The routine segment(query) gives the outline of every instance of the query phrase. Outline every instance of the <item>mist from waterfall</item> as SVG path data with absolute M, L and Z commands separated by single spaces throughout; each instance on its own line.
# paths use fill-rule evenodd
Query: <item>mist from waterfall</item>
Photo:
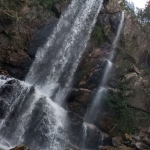
M 106 95 L 107 91 L 107 88 L 105 87 L 110 76 L 110 73 L 113 65 L 112 61 L 114 56 L 114 51 L 117 45 L 117 43 L 119 39 L 122 29 L 124 21 L 124 10 L 121 14 L 120 24 L 119 24 L 116 36 L 113 42 L 112 47 L 111 53 L 108 59 L 107 58 L 107 63 L 103 76 L 101 84 L 99 86 L 95 96 L 94 97 L 92 103 L 89 108 L 88 108 L 84 118 L 84 121 L 90 123 L 94 123 L 96 109 L 97 111 L 100 107 L 101 101 L 104 95 Z
M 37 150 L 65 150 L 69 142 L 67 131 L 67 113 L 61 106 L 63 102 L 71 87 L 72 82 L 74 74 L 78 65 L 87 43 L 90 37 L 91 33 L 96 21 L 97 16 L 101 8 L 103 0 L 72 0 L 72 1 L 68 8 L 61 17 L 56 27 L 43 47 L 39 48 L 36 57 L 26 78 L 25 82 L 21 81 L 11 78 L 7 78 L 3 76 L 0 76 L 0 91 L 1 95 L 0 97 L 3 104 L 6 109 L 1 117 L 0 122 L 0 144 L 8 147 L 13 147 L 20 144 L 24 144 L 28 146 L 32 147 Z

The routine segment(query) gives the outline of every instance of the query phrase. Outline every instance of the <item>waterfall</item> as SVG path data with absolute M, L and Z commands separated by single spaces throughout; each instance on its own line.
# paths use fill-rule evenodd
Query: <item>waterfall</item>
M 119 26 L 117 32 L 117 33 L 112 45 L 112 50 L 108 60 L 107 61 L 106 69 L 105 70 L 103 75 L 102 82 L 99 86 L 97 91 L 96 95 L 95 95 L 91 105 L 88 109 L 86 113 L 84 118 L 85 122 L 93 123 L 95 118 L 95 114 L 96 110 L 98 110 L 99 109 L 101 100 L 103 97 L 107 92 L 107 88 L 105 87 L 107 82 L 109 78 L 109 75 L 113 65 L 111 61 L 112 61 L 114 54 L 114 50 L 116 47 L 119 37 L 121 33 L 124 21 L 124 12 L 122 12 Z
M 102 0 L 72 0 L 72 1 L 68 8 L 61 17 L 56 27 L 52 33 L 43 47 L 39 48 L 37 54 L 29 72 L 26 77 L 25 82 L 3 76 L 0 76 L 0 100 L 1 104 L 0 111 L 4 113 L 0 115 L 0 145 L 4 145 L 1 147 L 13 147 L 20 144 L 24 144 L 28 146 L 32 147 L 37 150 L 62 150 L 66 149 L 69 141 L 67 134 L 67 126 L 66 128 L 67 120 L 66 116 L 67 112 L 61 106 L 65 98 L 68 93 L 72 83 L 73 77 L 82 55 L 89 39 L 97 17 L 102 5 Z
M 87 126 L 84 122 L 83 125 L 83 139 L 82 150 L 84 150 L 85 145 L 85 141 L 87 137 Z
M 55 103 L 49 98 L 44 95 L 38 91 L 32 86 L 24 82 L 19 81 L 11 78 L 7 78 L 7 82 L 5 82 L 5 78 L 2 76 L 0 76 L 1 83 L 6 83 L 1 85 L 0 94 L 1 101 L 2 101 L 5 108 L 4 115 L 1 121 L 0 126 L 0 143 L 2 139 L 8 146 L 12 147 L 21 143 L 31 146 L 38 150 L 40 149 L 49 150 L 49 149 L 56 150 L 60 147 L 65 148 L 67 141 L 66 142 L 67 136 L 65 131 L 66 111 Z
M 61 105 L 67 94 L 72 82 L 73 76 L 75 72 L 80 59 L 85 48 L 98 14 L 100 10 L 102 4 L 102 0 L 73 0 L 70 6 L 64 15 L 62 16 L 53 32 L 52 36 L 50 36 L 47 42 L 43 47 L 39 49 L 34 62 L 26 78 L 26 82 L 36 86 L 39 90 L 46 94 L 54 100 Z

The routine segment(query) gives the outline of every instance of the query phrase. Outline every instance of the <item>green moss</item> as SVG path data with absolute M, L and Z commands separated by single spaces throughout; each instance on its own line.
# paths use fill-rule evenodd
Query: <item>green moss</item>
M 94 28 L 93 32 L 92 33 L 92 39 L 93 37 L 95 41 L 96 40 L 98 44 L 99 45 L 105 41 L 106 39 L 106 35 L 105 37 L 104 31 L 102 27 L 98 25 L 97 24 Z

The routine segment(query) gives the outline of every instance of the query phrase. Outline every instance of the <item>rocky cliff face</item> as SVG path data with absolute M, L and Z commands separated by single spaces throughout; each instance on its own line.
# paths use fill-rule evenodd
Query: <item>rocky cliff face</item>
M 14 1 L 9 4 L 6 0 L 5 2 L 1 1 L 0 20 L 0 73 L 5 75 L 9 75 L 16 78 L 20 79 L 24 79 L 27 73 L 36 53 L 38 47 L 44 44 L 47 38 L 53 29 L 54 26 L 57 21 L 57 19 L 67 6 L 69 4 L 69 0 L 65 1 L 62 0 L 61 2 L 58 0 L 56 4 L 55 4 L 50 7 L 45 1 L 40 5 L 39 1 L 35 2 L 31 0 L 32 1 L 28 1 L 23 1 L 18 2 Z M 46 6 L 44 7 L 41 6 Z
M 115 149 L 132 149 L 125 147 L 128 146 L 144 149 L 149 149 L 150 142 L 149 135 L 149 128 L 150 124 L 149 120 L 150 108 L 150 100 L 149 102 L 150 94 L 150 80 L 149 78 L 150 56 L 147 50 L 149 46 L 147 39 L 139 24 L 131 13 L 125 11 L 125 16 L 124 27 L 120 37 L 117 48 L 115 49 L 116 53 L 113 61 L 114 65 L 110 77 L 108 84 L 109 93 L 103 101 L 100 109 L 96 113 L 95 126 L 89 125 L 89 132 L 93 133 L 93 139 L 88 138 L 91 142 L 87 141 L 92 148 L 94 147 L 91 143 L 97 142 L 97 140 L 92 141 L 96 136 L 96 140 L 101 134 L 100 130 L 109 133 L 108 139 L 112 142 L 106 142 L 105 147 L 99 149 L 114 149 L 108 145 L 120 146 Z M 92 101 L 98 86 L 101 82 L 102 76 L 108 62 L 104 58 L 108 55 L 111 50 L 111 45 L 115 37 L 120 21 L 121 12 L 123 8 L 121 4 L 118 0 L 104 0 L 103 7 L 97 18 L 97 23 L 93 31 L 91 38 L 88 43 L 88 45 L 76 72 L 73 88 L 67 100 L 67 105 L 70 112 L 69 116 L 72 120 L 71 127 L 75 132 L 71 137 L 74 144 L 78 144 L 80 140 L 79 138 L 80 128 L 82 128 L 83 118 L 88 107 Z M 48 30 L 50 34 L 58 20 L 48 13 L 42 10 L 38 10 L 34 7 L 23 6 L 20 11 L 22 16 L 28 16 L 23 20 L 19 21 L 14 24 L 6 15 L 0 21 L 0 37 L 1 41 L 0 48 L 0 73 L 22 79 L 24 78 L 35 55 L 38 47 L 44 44 L 48 36 Z M 62 9 L 59 4 L 52 8 L 58 18 L 59 17 Z M 132 137 L 125 133 L 131 133 L 136 132 L 137 136 Z M 114 135 L 116 139 L 109 138 Z M 122 147 L 122 143 L 126 145 Z
M 147 51 L 149 44 L 145 34 L 136 18 L 132 13 L 125 11 L 125 18 L 123 30 L 119 41 L 116 50 L 116 54 L 114 60 L 114 65 L 110 77 L 108 84 L 109 93 L 103 101 L 100 109 L 95 113 L 96 117 L 95 124 L 98 128 L 105 132 L 109 133 L 111 136 L 115 136 L 121 133 L 137 133 L 137 134 L 141 140 L 141 132 L 145 131 L 144 137 L 148 137 L 148 129 L 150 125 L 149 119 L 149 107 L 150 103 L 149 98 L 149 92 L 150 88 L 149 83 L 150 82 L 149 75 L 149 55 Z M 83 117 L 85 113 L 87 108 L 91 103 L 95 94 L 96 89 L 101 82 L 102 75 L 107 63 L 103 58 L 107 57 L 107 53 L 111 51 L 111 45 L 115 37 L 118 27 L 120 20 L 120 15 L 123 8 L 121 4 L 116 0 L 111 1 L 104 1 L 104 6 L 100 13 L 98 17 L 96 26 L 94 29 L 93 33 L 83 57 L 81 62 L 76 73 L 75 80 L 74 88 L 68 100 L 68 106 L 70 110 L 78 114 Z M 140 142 L 140 149 L 146 147 L 142 140 Z M 131 146 L 136 147 L 137 140 L 135 140 L 135 143 L 130 145 Z M 109 147 L 105 149 L 110 149 Z

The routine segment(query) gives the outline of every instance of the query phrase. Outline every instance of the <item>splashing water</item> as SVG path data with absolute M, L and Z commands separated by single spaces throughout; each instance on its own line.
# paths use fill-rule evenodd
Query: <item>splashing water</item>
M 10 147 L 17 145 L 21 143 L 28 145 L 37 149 L 37 150 L 42 148 L 45 150 L 50 150 L 48 149 L 56 150 L 60 147 L 65 147 L 66 139 L 66 134 L 64 128 L 65 128 L 64 123 L 66 115 L 66 111 L 55 103 L 50 99 L 42 94 L 31 86 L 23 82 L 10 78 L 9 77 L 6 83 L 1 86 L 0 95 L 1 93 L 1 101 L 4 102 L 5 111 L 0 108 L 0 111 L 4 111 L 4 115 L 2 117 L 0 127 L 0 135 L 1 139 L 4 139 L 10 143 L 6 145 L 12 146 Z M 3 76 L 0 76 L 0 79 L 3 80 Z M 63 143 L 61 141 L 62 139 Z
M 65 13 L 63 14 L 58 23 L 51 36 L 47 40 L 47 41 L 43 47 L 39 48 L 36 57 L 26 78 L 25 82 L 22 82 L 15 79 L 0 76 L 0 101 L 3 107 L 0 107 L 0 112 L 4 112 L 0 116 L 0 137 L 4 142 L 0 142 L 1 144 L 9 147 L 13 147 L 20 144 L 25 144 L 38 150 L 60 150 L 66 149 L 68 143 L 68 139 L 66 129 L 66 111 L 60 106 L 63 102 L 70 88 L 73 78 L 75 72 L 78 64 L 88 41 L 93 28 L 96 21 L 97 16 L 101 8 L 102 0 L 72 0 L 72 1 Z M 52 101 L 50 97 L 53 97 L 53 101 Z

